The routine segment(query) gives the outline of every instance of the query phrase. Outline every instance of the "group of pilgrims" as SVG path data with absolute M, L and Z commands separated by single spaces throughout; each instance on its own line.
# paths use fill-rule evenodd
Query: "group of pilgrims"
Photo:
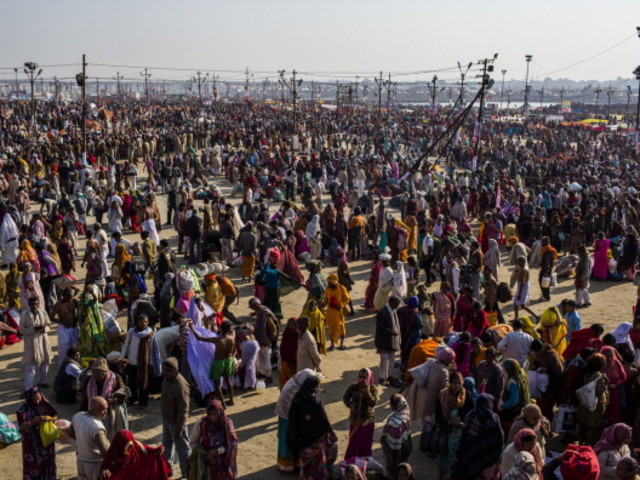
M 448 110 L 376 113 L 365 109 L 348 115 L 302 108 L 296 119 L 270 105 L 219 102 L 212 111 L 184 102 L 133 103 L 112 99 L 92 109 L 85 154 L 76 103 L 38 102 L 34 120 L 26 103 L 4 102 L 0 118 L 0 334 L 0 361 L 21 350 L 23 374 L 19 384 L 3 386 L 5 394 L 20 396 L 17 418 L 0 413 L 0 446 L 15 450 L 21 442 L 24 480 L 57 480 L 56 450 L 74 444 L 78 479 L 146 479 L 233 480 L 256 465 L 238 465 L 238 451 L 252 438 L 236 433 L 236 397 L 277 390 L 274 460 L 252 459 L 305 480 L 382 478 L 400 480 L 433 477 L 455 480 L 637 479 L 636 447 L 640 445 L 640 317 L 635 298 L 626 299 L 612 318 L 583 318 L 592 304 L 589 288 L 616 289 L 636 279 L 640 222 L 639 166 L 633 140 L 622 131 L 593 131 L 574 126 L 547 128 L 531 120 L 515 135 L 497 120 L 474 152 L 474 124 L 464 124 L 453 143 L 423 154 L 449 118 Z M 338 419 L 327 415 L 323 386 L 334 369 L 351 378 L 342 398 L 348 420 L 348 441 L 339 443 Z M 379 365 L 337 366 L 345 350 L 371 347 L 350 342 L 351 320 L 371 317 L 365 333 L 379 357 Z M 130 412 L 163 432 L 161 446 L 143 445 L 130 424 Z M 369 279 L 356 280 L 350 269 L 366 265 Z M 148 414 L 150 403 L 159 402 L 160 417 Z M 376 411 L 386 408 L 384 422 L 376 421 Z M 61 420 L 58 410 L 73 414 L 71 420 Z M 302 309 L 290 299 L 303 295 Z

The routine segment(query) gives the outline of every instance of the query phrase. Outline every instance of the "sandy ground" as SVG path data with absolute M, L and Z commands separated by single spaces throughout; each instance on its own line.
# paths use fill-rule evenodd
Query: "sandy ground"
M 331 352 L 323 359 L 322 370 L 326 376 L 321 397 L 339 440 L 339 460 L 343 456 L 348 440 L 348 410 L 342 402 L 342 396 L 349 383 L 354 382 L 361 367 L 372 367 L 376 375 L 379 360 L 373 344 L 375 317 L 361 309 L 370 269 L 369 262 L 354 262 L 351 266 L 352 277 L 356 282 L 352 294 L 356 315 L 347 319 L 347 350 Z M 239 477 L 245 479 L 272 479 L 281 478 L 275 467 L 277 442 L 277 420 L 273 410 L 278 396 L 277 381 L 278 372 L 274 372 L 275 386 L 270 386 L 263 395 L 253 392 L 237 395 L 235 406 L 229 408 L 228 412 L 235 425 L 240 442 L 238 456 Z M 620 322 L 631 320 L 631 308 L 636 302 L 636 287 L 629 282 L 612 283 L 592 282 L 591 287 L 593 307 L 580 311 L 585 326 L 598 322 L 606 324 L 609 331 Z M 22 343 L 2 349 L 0 355 L 0 411 L 15 419 L 15 413 L 21 402 L 19 398 L 23 379 L 22 359 Z M 134 408 L 130 411 L 131 429 L 139 441 L 155 445 L 161 441 L 161 421 L 158 396 L 154 396 L 146 410 Z M 21 445 L 15 444 L 0 452 L 0 463 L 3 469 L 0 478 L 10 480 L 22 478 Z M 380 431 L 389 412 L 389 397 L 398 390 L 391 387 L 380 387 L 380 397 L 376 411 L 376 434 L 374 440 L 374 457 L 382 462 L 382 454 L 379 442 Z M 418 450 L 420 427 L 417 423 L 413 428 L 414 452 L 410 460 L 420 479 L 427 473 L 435 475 L 436 462 Z M 65 479 L 76 478 L 74 446 L 56 444 L 59 477 Z M 299 315 L 306 297 L 303 292 L 297 291 L 282 299 L 284 318 Z M 563 298 L 572 298 L 574 294 L 573 280 L 563 279 L 552 291 L 552 300 L 557 303 Z M 240 286 L 241 296 L 240 304 L 231 308 L 239 318 L 248 319 L 247 299 L 252 295 L 252 286 Z M 537 299 L 541 296 L 537 283 L 538 270 L 533 269 L 531 299 Z M 60 405 L 58 409 L 60 418 L 70 419 L 77 408 Z M 193 424 L 205 411 L 192 405 L 189 425 Z M 161 237 L 171 239 L 173 247 L 178 242 L 174 231 L 164 228 Z M 546 308 L 546 302 L 532 301 L 532 309 L 539 314 Z M 230 196 L 229 184 L 221 179 L 217 181 L 226 197 Z M 159 196 L 162 215 L 166 214 L 166 196 Z M 500 270 L 501 279 L 507 279 L 511 269 L 504 267 Z M 57 353 L 57 335 L 53 331 L 49 337 Z M 227 272 L 234 281 L 239 281 L 237 268 Z M 513 309 L 509 306 L 504 309 L 506 319 L 513 318 Z M 53 385 L 57 364 L 49 372 L 49 383 Z M 128 239 L 139 240 L 139 235 L 127 235 Z M 333 268 L 326 268 L 324 274 L 332 273 Z M 85 272 L 76 272 L 78 277 L 83 278 Z M 508 255 L 503 252 L 503 263 Z

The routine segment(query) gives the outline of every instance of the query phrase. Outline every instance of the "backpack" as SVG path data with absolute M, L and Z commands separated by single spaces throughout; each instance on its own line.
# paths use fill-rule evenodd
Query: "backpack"
M 506 282 L 499 282 L 497 289 L 497 298 L 499 302 L 504 303 L 511 301 L 513 297 L 510 288 Z

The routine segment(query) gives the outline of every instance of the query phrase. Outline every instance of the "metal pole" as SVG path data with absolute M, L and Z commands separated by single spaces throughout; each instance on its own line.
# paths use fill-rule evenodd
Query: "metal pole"
M 500 104 L 501 108 L 503 108 L 504 91 L 505 81 L 505 76 L 507 72 L 507 70 L 503 69 L 502 71 L 501 69 L 502 77 L 501 97 Z

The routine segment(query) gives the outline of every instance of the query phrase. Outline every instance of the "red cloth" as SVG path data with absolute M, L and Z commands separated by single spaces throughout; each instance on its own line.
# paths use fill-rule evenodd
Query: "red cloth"
M 560 468 L 561 473 L 564 480 L 597 480 L 600 475 L 600 467 L 598 461 L 597 456 L 591 447 L 587 446 L 581 446 L 569 444 L 562 457 L 562 462 Z
M 566 359 L 571 359 L 577 357 L 581 352 L 585 348 L 591 347 L 598 351 L 601 349 L 602 343 L 595 333 L 591 328 L 583 328 L 585 329 L 578 330 L 571 333 L 571 340 L 563 353 L 563 357 Z
M 280 348 L 280 355 L 282 360 L 286 361 L 295 366 L 297 363 L 298 335 L 297 329 L 287 327 L 283 332 Z
M 101 470 L 108 469 L 112 474 L 109 480 L 168 480 L 170 472 L 170 467 L 163 457 L 161 447 L 154 448 L 137 442 L 131 432 L 127 430 L 121 430 L 116 435 L 102 462 Z M 130 443 L 130 447 L 125 456 L 125 449 Z

